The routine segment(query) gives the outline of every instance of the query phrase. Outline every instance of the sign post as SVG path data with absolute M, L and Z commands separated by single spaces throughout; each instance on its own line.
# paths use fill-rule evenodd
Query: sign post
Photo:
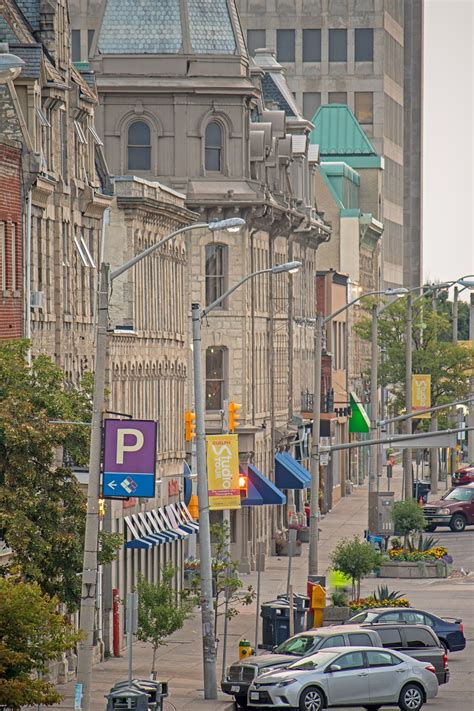
M 103 494 L 105 498 L 129 497 L 144 498 L 152 498 L 155 494 L 156 445 L 157 439 L 157 422 L 150 420 L 119 420 L 107 419 L 104 423 L 104 453 Z

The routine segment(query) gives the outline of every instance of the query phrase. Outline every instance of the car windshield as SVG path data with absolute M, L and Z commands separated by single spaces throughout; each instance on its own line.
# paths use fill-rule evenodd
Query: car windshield
M 470 501 L 474 493 L 474 490 L 460 487 L 454 489 L 444 496 L 443 495 L 443 500 L 452 501 Z
M 379 613 L 376 613 L 368 611 L 364 611 L 355 616 L 350 619 L 350 624 L 359 624 L 363 622 L 369 623 L 373 621 L 378 617 Z
M 275 649 L 275 653 L 280 654 L 285 654 L 297 656 L 303 656 L 308 653 L 312 649 L 314 649 L 317 643 L 319 643 L 322 638 L 320 636 L 310 635 L 302 635 L 300 636 L 294 637 L 282 643 Z
M 320 651 L 309 657 L 293 663 L 287 667 L 287 670 L 311 670 L 322 666 L 329 662 L 340 654 L 340 651 Z

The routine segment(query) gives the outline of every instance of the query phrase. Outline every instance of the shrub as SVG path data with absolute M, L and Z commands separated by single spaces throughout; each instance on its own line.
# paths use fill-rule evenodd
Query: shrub
M 382 607 L 411 607 L 408 599 L 404 598 L 380 600 L 375 599 L 375 597 L 370 597 L 368 598 L 356 599 L 349 602 L 349 607 L 354 614 L 363 610 Z
M 395 531 L 404 536 L 404 552 L 408 551 L 410 547 L 414 548 L 413 542 L 409 539 L 416 533 L 425 530 L 426 522 L 422 509 L 418 506 L 417 502 L 412 499 L 406 499 L 408 500 L 396 502 L 393 508 L 392 515 Z
M 331 604 L 335 607 L 346 607 L 348 604 L 348 598 L 346 592 L 339 590 L 335 590 L 337 591 L 332 592 L 330 596 Z
M 352 584 L 352 596 L 360 596 L 360 582 L 361 578 L 374 570 L 380 564 L 381 558 L 381 554 L 369 543 L 361 541 L 356 535 L 351 539 L 344 539 L 340 540 L 330 557 L 334 569 L 339 571 L 351 578 Z
M 393 601 L 398 600 L 403 598 L 403 594 L 398 591 L 389 591 L 388 586 L 384 585 L 380 585 L 377 589 L 373 594 L 373 598 L 379 602 L 386 601 Z

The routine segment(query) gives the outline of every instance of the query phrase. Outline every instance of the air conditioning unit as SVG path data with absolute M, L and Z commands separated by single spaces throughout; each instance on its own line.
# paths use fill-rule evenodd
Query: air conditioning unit
M 38 308 L 42 309 L 43 308 L 43 304 L 44 292 L 42 291 L 32 291 L 31 293 L 30 300 L 30 304 L 31 308 Z

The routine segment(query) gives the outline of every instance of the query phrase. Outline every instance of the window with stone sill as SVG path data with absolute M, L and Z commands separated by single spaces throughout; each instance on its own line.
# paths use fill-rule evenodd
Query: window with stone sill
M 206 351 L 206 411 L 218 411 L 222 409 L 225 395 L 225 363 L 226 349 L 223 347 L 209 347 Z
M 360 124 L 373 124 L 373 92 L 354 92 L 354 112 L 356 117 Z
M 132 123 L 128 128 L 127 151 L 127 160 L 128 170 L 150 171 L 151 167 L 151 133 L 149 125 L 145 122 L 141 120 Z
M 222 172 L 223 148 L 223 131 L 221 126 L 217 121 L 212 121 L 206 126 L 205 135 L 205 170 L 213 172 Z
M 205 247 L 205 286 L 206 306 L 212 303 L 225 293 L 226 285 L 227 259 L 227 246 L 219 244 L 210 244 Z M 221 304 L 218 308 L 225 308 L 225 304 Z

